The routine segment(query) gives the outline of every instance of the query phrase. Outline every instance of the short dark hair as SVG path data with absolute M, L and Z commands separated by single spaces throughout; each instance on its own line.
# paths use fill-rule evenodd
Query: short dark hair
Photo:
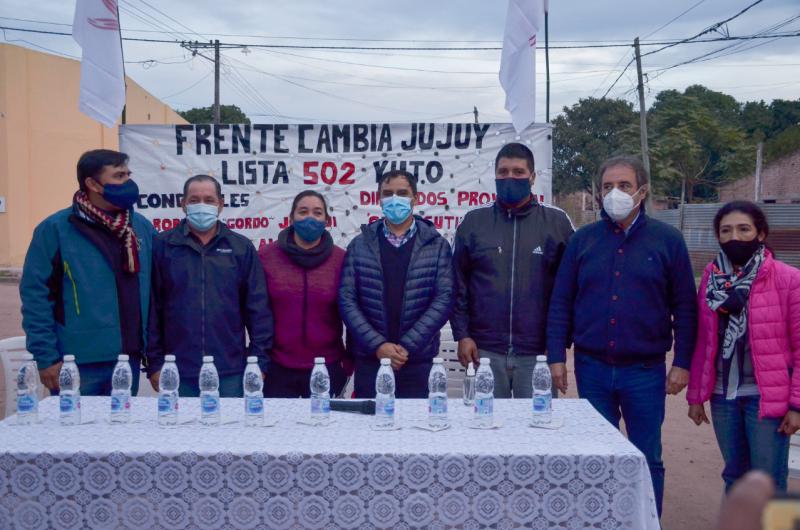
M 413 195 L 416 197 L 417 193 L 417 178 L 411 173 L 402 169 L 394 169 L 385 173 L 380 176 L 378 190 L 380 192 L 384 183 L 386 183 L 395 178 L 405 178 L 411 187 Z
M 600 167 L 596 176 L 597 193 L 601 195 L 602 185 L 602 179 L 605 172 L 612 167 L 620 166 L 624 166 L 633 170 L 636 175 L 637 185 L 638 189 L 645 185 L 649 185 L 650 180 L 649 175 L 640 157 L 625 155 L 619 155 L 607 159 Z
M 90 178 L 95 178 L 100 174 L 105 166 L 119 167 L 127 163 L 129 159 L 128 155 L 124 153 L 112 150 L 104 149 L 98 149 L 85 152 L 81 155 L 77 164 L 77 178 L 80 190 L 86 191 L 85 179 Z
M 331 218 L 330 217 L 328 210 L 327 202 L 324 196 L 320 193 L 316 191 L 312 190 L 304 190 L 297 194 L 294 199 L 291 208 L 290 214 L 290 218 L 292 218 L 297 208 L 298 204 L 303 198 L 308 197 L 313 197 L 317 198 L 322 202 L 326 220 Z
M 198 182 L 209 181 L 214 183 L 215 188 L 217 196 L 222 201 L 222 196 L 221 187 L 220 183 L 213 177 L 209 175 L 205 174 L 197 174 L 187 179 L 184 184 L 183 191 L 183 196 L 185 201 L 188 194 L 188 190 L 191 183 Z
M 501 158 L 514 158 L 526 160 L 529 169 L 532 173 L 535 171 L 534 156 L 531 150 L 523 144 L 515 142 L 513 142 L 503 146 L 497 153 L 495 161 L 495 168 L 496 168 Z
M 715 215 L 713 223 L 716 236 L 719 237 L 720 231 L 720 226 L 722 218 L 731 213 L 735 212 L 739 212 L 749 216 L 759 234 L 763 233 L 766 238 L 769 234 L 769 226 L 766 215 L 761 208 L 752 202 L 744 200 L 735 200 L 727 203 L 720 208 Z

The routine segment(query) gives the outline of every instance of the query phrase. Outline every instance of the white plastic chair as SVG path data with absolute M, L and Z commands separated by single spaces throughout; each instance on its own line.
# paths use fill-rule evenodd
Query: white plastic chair
M 452 329 L 448 326 L 444 326 L 441 331 L 440 345 L 438 357 L 442 358 L 448 379 L 448 397 L 453 398 L 457 398 L 462 397 L 463 387 L 463 382 L 466 371 L 458 359 L 457 352 L 457 343 L 453 338 Z
M 16 411 L 16 378 L 23 360 L 23 354 L 27 353 L 25 337 L 21 336 L 0 340 L 0 419 L 13 415 Z M 41 385 L 39 392 L 40 398 L 44 398 L 49 396 L 49 391 Z

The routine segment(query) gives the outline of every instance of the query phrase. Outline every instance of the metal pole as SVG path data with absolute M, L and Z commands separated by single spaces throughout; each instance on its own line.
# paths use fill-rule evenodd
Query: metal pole
M 641 141 L 642 160 L 645 168 L 652 181 L 652 175 L 650 175 L 650 167 L 647 128 L 646 113 L 644 90 L 640 51 L 639 38 L 637 37 L 634 41 L 635 54 L 637 69 L 639 102 L 640 108 L 640 119 Z
M 123 75 L 123 80 L 125 95 L 125 103 L 122 110 L 121 119 L 121 124 L 126 124 L 127 95 L 127 80 L 125 70 L 124 54 L 123 43 L 121 35 L 121 26 L 118 3 L 116 5 L 116 15 L 118 26 L 118 32 L 120 40 L 120 52 L 122 61 Z
M 759 142 L 757 148 L 756 166 L 755 177 L 755 191 L 754 195 L 755 199 L 755 202 L 760 202 L 762 199 L 761 173 L 762 169 L 763 157 L 763 142 Z
M 544 15 L 545 25 L 545 48 L 546 70 L 546 123 L 550 122 L 550 75 L 549 62 L 549 14 L 546 10 Z
M 215 40 L 214 43 L 214 97 L 213 118 L 213 124 L 220 124 L 220 57 L 219 40 Z

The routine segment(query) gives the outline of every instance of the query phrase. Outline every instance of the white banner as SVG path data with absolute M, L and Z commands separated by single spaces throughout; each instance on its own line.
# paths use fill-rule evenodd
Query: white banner
M 326 196 L 331 217 L 330 230 L 336 244 L 344 247 L 360 230 L 361 225 L 382 217 L 376 182 L 381 174 L 395 168 L 405 169 L 418 177 L 418 199 L 415 213 L 433 222 L 443 235 L 452 242 L 458 224 L 469 209 L 493 202 L 495 198 L 494 162 L 497 151 L 510 142 L 522 142 L 534 152 L 536 170 L 534 193 L 540 202 L 551 203 L 552 194 L 552 146 L 550 125 L 534 125 L 518 135 L 510 124 L 441 123 L 355 124 L 252 124 L 124 125 L 120 126 L 120 147 L 130 158 L 130 168 L 141 192 L 136 208 L 160 231 L 173 228 L 184 216 L 180 206 L 184 181 L 194 174 L 209 174 L 220 181 L 225 199 L 221 220 L 234 230 L 248 237 L 259 248 L 274 240 L 287 223 L 293 197 L 302 190 L 313 189 Z

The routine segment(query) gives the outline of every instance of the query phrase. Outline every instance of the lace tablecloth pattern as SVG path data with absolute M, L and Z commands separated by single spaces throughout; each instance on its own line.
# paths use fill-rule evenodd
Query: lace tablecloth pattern
M 427 420 L 426 400 L 397 400 L 398 431 L 377 431 L 369 428 L 373 417 L 332 412 L 333 424 L 313 427 L 296 421 L 309 418 L 309 400 L 265 400 L 266 418 L 277 423 L 274 427 L 245 428 L 242 399 L 222 399 L 222 426 L 205 427 L 196 422 L 168 428 L 157 426 L 155 398 L 132 398 L 132 423 L 121 425 L 108 424 L 109 397 L 83 397 L 83 425 L 59 426 L 57 397 L 40 402 L 39 424 L 22 426 L 12 417 L 0 422 L 0 528 L 132 528 L 474 528 L 659 529 L 649 472 L 643 455 L 584 400 L 554 399 L 554 417 L 564 422 L 558 430 L 530 428 L 530 400 L 495 400 L 495 418 L 503 425 L 493 430 L 470 429 L 471 410 L 456 400 L 449 400 L 451 428 L 434 433 L 412 427 Z M 199 418 L 197 398 L 180 400 L 180 422 Z

